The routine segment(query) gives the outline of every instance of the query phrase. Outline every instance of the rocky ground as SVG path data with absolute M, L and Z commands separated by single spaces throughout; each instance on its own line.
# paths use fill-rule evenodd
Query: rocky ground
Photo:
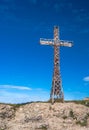
M 87 107 L 83 105 L 72 103 L 56 103 L 53 105 L 52 105 L 49 103 L 31 103 L 29 104 L 17 106 L 18 105 L 14 106 L 2 104 L 0 104 L 0 130 L 89 130 L 89 107 Z

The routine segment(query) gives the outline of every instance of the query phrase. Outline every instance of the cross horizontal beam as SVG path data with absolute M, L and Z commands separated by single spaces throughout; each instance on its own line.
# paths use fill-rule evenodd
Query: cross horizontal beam
M 46 39 L 40 38 L 40 44 L 45 45 L 59 46 L 72 47 L 73 46 L 73 42 L 72 41 L 58 40 L 50 39 Z

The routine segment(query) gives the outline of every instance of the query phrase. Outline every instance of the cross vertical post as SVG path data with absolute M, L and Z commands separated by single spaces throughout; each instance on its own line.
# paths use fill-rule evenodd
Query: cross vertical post
M 60 46 L 72 47 L 72 45 L 73 45 L 71 41 L 66 41 L 60 40 L 59 35 L 59 28 L 58 26 L 54 26 L 54 39 L 40 39 L 40 44 L 45 45 L 52 45 L 54 48 L 54 68 L 53 72 L 52 85 L 50 96 L 50 101 L 51 99 L 52 105 L 56 100 L 57 99 L 58 99 L 63 102 L 64 100 L 64 95 L 62 85 L 62 83 L 60 69 Z
M 57 46 L 56 44 L 59 40 L 59 28 L 58 27 L 54 27 L 54 69 L 53 73 L 52 86 L 50 96 L 50 98 L 53 104 L 56 99 L 57 97 L 57 99 L 61 99 L 63 101 L 64 100 L 62 88 L 62 83 L 60 71 L 60 46 Z

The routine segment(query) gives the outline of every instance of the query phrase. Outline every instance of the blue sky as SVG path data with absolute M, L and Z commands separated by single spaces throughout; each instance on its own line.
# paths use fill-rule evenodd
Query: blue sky
M 14 103 L 18 103 L 31 101 L 44 100 L 48 100 L 49 98 L 51 86 L 53 69 L 53 48 L 49 46 L 43 46 L 39 44 L 40 38 L 53 38 L 53 27 L 57 24 L 60 28 L 60 40 L 69 40 L 74 42 L 74 46 L 71 48 L 61 47 L 61 72 L 63 88 L 66 100 L 78 99 L 82 99 L 89 96 L 89 7 L 89 1 L 87 0 L 47 0 L 0 0 L 0 102 Z

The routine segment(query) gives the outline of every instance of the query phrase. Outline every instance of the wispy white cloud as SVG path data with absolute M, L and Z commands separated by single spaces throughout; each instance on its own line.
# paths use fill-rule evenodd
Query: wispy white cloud
M 10 85 L 0 85 L 0 102 L 7 103 L 23 103 L 33 101 L 42 101 L 50 99 L 48 98 L 49 96 L 49 92 L 44 90 L 40 88 L 36 88 L 32 89 L 28 87 L 24 86 L 20 86 Z M 20 90 L 22 91 L 19 91 Z
M 9 85 L 0 85 L 0 88 L 4 88 L 5 90 L 5 88 L 9 89 L 13 89 L 24 90 L 33 90 L 31 88 L 23 86 L 19 86 Z
M 17 92 L 12 92 L 5 90 L 3 90 L 0 95 L 0 102 L 7 103 L 22 103 L 34 101 L 43 101 L 48 100 L 48 97 L 49 93 L 47 93 L 43 95 L 43 93 L 39 92 L 40 93 L 37 92 L 29 91 L 29 93 L 25 93 L 24 91 L 24 93 L 20 92 L 21 93 Z
M 85 77 L 82 79 L 86 82 L 89 82 L 89 76 Z
M 0 102 L 7 103 L 19 103 L 30 102 L 32 99 L 32 97 L 28 94 L 16 92 L 11 92 L 4 90 L 3 91 L 0 96 Z

